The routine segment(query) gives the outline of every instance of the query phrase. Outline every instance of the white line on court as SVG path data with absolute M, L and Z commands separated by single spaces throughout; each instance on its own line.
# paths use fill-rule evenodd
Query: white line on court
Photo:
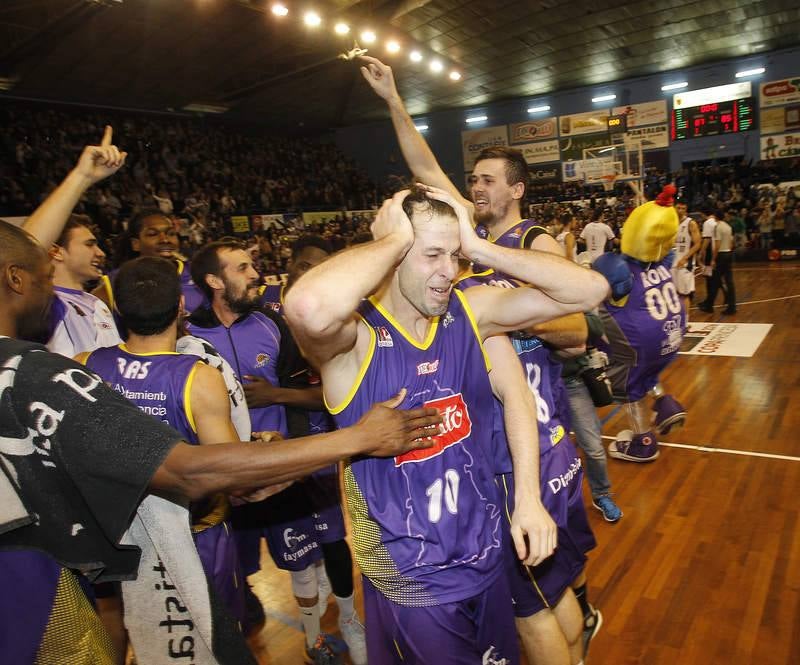
M 789 461 L 800 462 L 800 457 L 776 454 L 757 452 L 759 451 L 746 451 L 712 447 L 704 445 L 700 445 L 676 443 L 658 441 L 659 445 L 670 447 L 694 450 L 699 452 L 718 453 L 774 459 Z M 601 438 L 614 441 L 617 437 L 604 435 Z
M 736 303 L 737 307 L 741 305 L 757 304 L 771 302 L 779 301 L 789 299 L 800 298 L 800 294 L 796 294 L 798 295 L 793 295 L 768 299 L 759 300 L 751 301 L 744 301 Z M 698 309 L 698 306 L 693 306 L 690 310 L 694 310 Z M 720 304 L 720 309 L 722 306 Z

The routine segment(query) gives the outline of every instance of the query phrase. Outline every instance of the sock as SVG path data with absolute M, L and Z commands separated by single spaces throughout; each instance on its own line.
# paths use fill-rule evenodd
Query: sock
M 307 649 L 313 647 L 320 632 L 320 624 L 319 603 L 315 603 L 312 607 L 305 607 L 299 606 L 302 624 L 304 630 Z
M 584 584 L 573 589 L 576 598 L 580 606 L 584 619 L 592 615 L 593 613 L 587 599 L 587 591 L 586 584 Z
M 352 594 L 348 597 L 344 598 L 337 596 L 335 596 L 339 611 L 341 621 L 348 621 L 355 615 L 354 602 L 354 594 Z

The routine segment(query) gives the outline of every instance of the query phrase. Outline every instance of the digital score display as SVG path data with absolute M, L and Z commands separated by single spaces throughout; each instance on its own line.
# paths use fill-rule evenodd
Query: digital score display
M 730 133 L 747 131 L 755 128 L 755 101 L 753 97 L 713 103 L 686 108 L 673 108 L 671 122 L 671 141 Z

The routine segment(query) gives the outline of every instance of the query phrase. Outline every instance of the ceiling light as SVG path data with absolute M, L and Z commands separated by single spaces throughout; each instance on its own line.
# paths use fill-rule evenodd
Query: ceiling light
M 608 94 L 592 98 L 592 103 L 598 103 L 602 102 L 609 101 L 616 99 L 616 94 Z
M 535 113 L 549 111 L 551 107 L 548 105 L 543 105 L 539 106 L 533 107 L 527 109 L 528 114 L 529 113 Z
M 735 76 L 737 78 L 759 75 L 765 73 L 765 68 L 761 67 L 760 68 L 756 68 L 748 70 L 744 70 L 736 73 Z
M 688 82 L 684 81 L 685 82 L 679 82 L 665 85 L 660 87 L 662 91 L 668 91 L 680 89 L 684 88 L 688 86 Z
M 349 33 L 350 27 L 346 24 L 341 22 L 336 24 L 334 29 L 337 34 L 341 35 L 345 35 Z
M 377 38 L 376 33 L 370 29 L 364 30 L 361 34 L 361 41 L 367 44 L 370 44 L 375 42 Z
M 310 27 L 318 27 L 321 23 L 321 17 L 316 12 L 312 11 L 307 11 L 304 15 L 303 19 L 305 24 Z
M 414 62 L 420 62 L 424 59 L 423 58 L 422 54 L 418 51 L 414 50 L 409 55 L 410 59 Z
M 488 116 L 484 115 L 480 115 L 482 116 L 474 116 L 466 118 L 465 122 L 469 124 L 473 123 L 482 122 L 488 120 Z
M 431 71 L 435 73 L 440 73 L 444 68 L 443 64 L 438 60 L 432 60 L 429 65 Z
M 450 72 L 449 77 L 451 80 L 456 81 L 460 80 L 462 77 L 461 73 L 457 71 L 454 70 Z
M 288 8 L 285 5 L 278 3 L 272 5 L 271 11 L 275 16 L 282 17 L 286 16 L 289 12 Z
M 415 125 L 415 128 L 420 132 L 425 132 L 430 127 L 426 124 L 418 124 L 420 125 Z
M 396 53 L 400 51 L 401 47 L 399 43 L 395 40 L 389 40 L 386 45 L 386 50 L 390 53 Z

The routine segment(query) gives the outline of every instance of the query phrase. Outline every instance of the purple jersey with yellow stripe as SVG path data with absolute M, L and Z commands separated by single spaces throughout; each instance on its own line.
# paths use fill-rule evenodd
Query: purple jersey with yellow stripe
M 117 346 L 98 349 L 81 358 L 85 365 L 99 376 L 112 388 L 137 406 L 144 412 L 168 424 L 180 433 L 190 443 L 198 443 L 191 407 L 190 392 L 197 365 L 202 361 L 196 356 L 172 352 L 135 354 L 127 350 L 125 343 Z
M 639 400 L 658 383 L 658 376 L 677 356 L 686 327 L 686 314 L 672 277 L 671 270 L 664 261 L 645 265 L 623 254 L 633 278 L 632 289 L 624 303 L 618 306 L 607 300 L 599 310 L 609 344 L 605 349 L 609 352 L 610 362 L 607 375 L 611 381 L 615 399 L 626 402 Z
M 279 314 L 283 315 L 283 302 L 285 286 L 281 284 L 267 284 L 259 289 L 260 296 L 259 303 L 259 307 L 267 307 Z
M 562 365 L 553 359 L 547 346 L 537 337 L 521 331 L 510 334 L 511 341 L 523 367 L 528 384 L 536 399 L 540 449 L 541 456 L 563 440 L 568 429 L 566 393 L 561 375 Z M 458 287 L 464 289 L 480 284 L 508 288 L 526 287 L 525 283 L 501 272 L 475 265 L 473 272 L 469 273 L 459 281 Z M 529 246 L 533 235 L 545 231 L 532 220 L 523 220 L 492 242 L 505 247 L 518 248 Z M 510 473 L 512 469 L 510 456 L 501 435 L 504 444 L 498 445 L 497 473 Z
M 370 330 L 370 345 L 356 382 L 346 400 L 330 409 L 339 427 L 354 425 L 375 402 L 389 399 L 404 387 L 408 391 L 401 408 L 436 407 L 445 419 L 432 447 L 410 452 L 394 458 L 361 458 L 349 460 L 345 467 L 345 489 L 353 527 L 354 552 L 361 569 L 375 587 L 389 599 L 403 606 L 420 607 L 453 602 L 474 596 L 489 586 L 501 571 L 502 535 L 491 449 L 493 422 L 493 396 L 477 327 L 461 292 L 452 292 L 446 315 L 432 319 L 425 342 L 416 342 L 376 300 L 364 301 L 358 311 Z

